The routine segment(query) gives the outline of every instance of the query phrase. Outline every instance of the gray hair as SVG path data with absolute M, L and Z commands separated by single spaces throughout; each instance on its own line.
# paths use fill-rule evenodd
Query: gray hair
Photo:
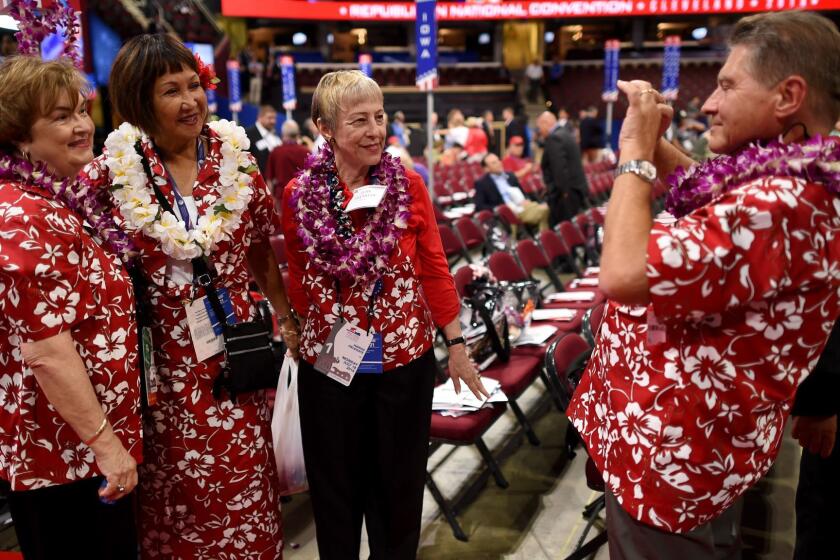
M 300 133 L 300 129 L 297 123 L 293 120 L 289 119 L 289 120 L 284 121 L 281 127 L 281 135 L 282 139 L 287 139 L 291 140 L 299 138 Z
M 794 12 L 756 14 L 742 19 L 736 25 L 729 42 L 731 46 L 745 46 L 750 48 L 750 74 L 766 86 L 772 86 L 792 75 L 801 75 L 808 85 L 808 105 L 816 117 L 834 123 L 840 115 L 840 32 L 831 20 L 814 12 Z

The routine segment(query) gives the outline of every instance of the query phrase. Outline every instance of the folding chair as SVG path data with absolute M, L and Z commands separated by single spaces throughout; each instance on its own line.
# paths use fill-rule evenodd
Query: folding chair
M 471 263 L 472 259 L 457 233 L 447 224 L 438 224 L 438 227 L 445 255 L 449 261 L 450 267 L 462 258 Z
M 480 247 L 482 248 L 482 255 L 486 255 L 489 250 L 487 243 L 487 237 L 483 229 L 476 224 L 472 218 L 464 216 L 455 221 L 455 228 L 468 250 L 471 250 Z

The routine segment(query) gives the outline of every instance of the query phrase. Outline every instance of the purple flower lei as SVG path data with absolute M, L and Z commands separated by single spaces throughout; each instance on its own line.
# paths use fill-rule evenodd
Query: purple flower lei
M 79 28 L 75 12 L 66 0 L 57 0 L 47 8 L 38 7 L 37 0 L 13 0 L 11 4 L 11 16 L 19 22 L 19 30 L 16 34 L 19 54 L 40 57 L 41 53 L 41 43 L 49 35 L 60 31 L 66 38 L 61 56 L 70 59 L 78 69 L 83 67 L 83 61 L 77 42 Z
M 309 156 L 305 170 L 299 175 L 296 187 L 291 197 L 291 207 L 296 211 L 299 223 L 297 232 L 304 251 L 316 269 L 328 276 L 352 285 L 370 286 L 374 284 L 387 270 L 389 257 L 397 245 L 401 230 L 407 228 L 411 198 L 408 192 L 408 180 L 399 161 L 387 153 L 383 153 L 379 164 L 372 169 L 371 176 L 387 187 L 382 201 L 364 226 L 357 232 L 352 231 L 347 218 L 340 205 L 342 199 L 333 152 L 329 144 L 324 144 L 319 153 Z
M 54 194 L 57 199 L 62 202 L 82 219 L 86 220 L 120 257 L 129 266 L 133 264 L 133 244 L 126 234 L 115 224 L 113 216 L 105 207 L 94 190 L 84 183 L 77 183 L 75 179 L 57 177 L 50 172 L 44 162 L 32 163 L 25 159 L 0 152 L 0 181 L 13 181 L 33 186 Z M 73 186 L 78 187 L 74 192 Z
M 772 175 L 803 178 L 810 182 L 823 184 L 833 193 L 840 194 L 840 142 L 833 138 L 826 138 L 818 136 L 801 143 L 783 143 L 780 138 L 765 145 L 754 142 L 735 154 L 721 156 L 693 166 L 688 169 L 678 168 L 667 180 L 670 189 L 666 197 L 666 209 L 677 218 L 681 217 L 707 204 L 719 196 L 745 183 L 758 178 Z

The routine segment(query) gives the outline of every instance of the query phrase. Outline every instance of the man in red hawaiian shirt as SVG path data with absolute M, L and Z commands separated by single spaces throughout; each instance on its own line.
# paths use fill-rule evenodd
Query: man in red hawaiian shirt
M 672 110 L 648 82 L 618 82 L 630 105 L 620 135 L 621 159 L 607 216 L 599 286 L 611 299 L 588 369 L 567 412 L 606 482 L 608 527 L 611 558 L 711 558 L 717 544 L 710 522 L 721 517 L 773 464 L 796 389 L 814 368 L 840 310 L 840 172 L 840 144 L 827 136 L 840 111 L 840 34 L 832 22 L 814 13 L 770 13 L 743 18 L 734 28 L 729 56 L 718 77 L 718 87 L 702 108 L 711 121 L 710 148 L 722 157 L 675 175 L 667 207 L 678 218 L 671 226 L 653 222 L 650 208 L 651 182 L 691 162 L 659 138 L 670 122 Z

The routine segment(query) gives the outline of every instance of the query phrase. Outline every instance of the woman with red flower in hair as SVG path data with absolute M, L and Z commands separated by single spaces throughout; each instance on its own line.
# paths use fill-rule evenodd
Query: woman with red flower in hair
M 104 154 L 85 170 L 88 181 L 108 197 L 116 218 L 135 243 L 142 277 L 136 299 L 148 309 L 151 354 L 159 379 L 148 383 L 156 393 L 144 410 L 144 458 L 138 494 L 141 550 L 144 558 L 276 559 L 282 556 L 281 522 L 276 470 L 271 444 L 268 404 L 262 389 L 232 396 L 226 391 L 215 391 L 225 357 L 202 301 L 209 301 L 206 278 L 210 278 L 229 322 L 252 321 L 257 312 L 247 290 L 251 275 L 279 314 L 287 344 L 295 350 L 297 332 L 268 237 L 280 229 L 272 198 L 248 151 L 248 141 L 243 129 L 228 120 L 206 123 L 208 112 L 205 89 L 212 86 L 212 76 L 183 44 L 168 35 L 141 35 L 126 42 L 115 60 L 110 79 L 113 107 L 125 122 L 106 139 Z

